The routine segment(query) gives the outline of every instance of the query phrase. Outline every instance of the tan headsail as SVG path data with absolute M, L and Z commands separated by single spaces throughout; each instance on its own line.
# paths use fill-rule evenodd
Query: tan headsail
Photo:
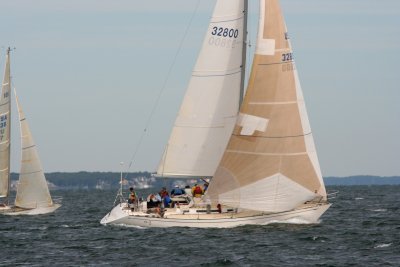
M 234 130 L 223 157 L 208 190 L 208 195 L 213 202 L 244 209 L 272 212 L 286 211 L 294 208 L 309 200 L 318 197 L 327 198 L 302 93 L 283 16 L 282 15 L 278 0 L 260 0 L 260 22 L 255 55 L 247 91 Z
M 245 19 L 243 0 L 217 0 L 208 29 L 189 84 L 163 156 L 158 167 L 157 175 L 167 177 L 178 177 L 209 176 L 213 175 L 223 154 L 235 124 L 239 108 L 239 98 L 241 86 L 241 80 L 243 69 L 242 57 Z
M 53 205 L 52 199 L 50 194 L 44 174 L 33 138 L 21 106 L 15 93 L 20 122 L 21 134 L 21 147 L 22 151 L 21 156 L 21 167 L 15 203 L 16 206 L 29 209 L 33 208 L 46 207 Z
M 10 130 L 11 126 L 10 121 L 11 117 L 10 96 L 11 81 L 10 72 L 10 48 L 8 49 L 6 57 L 6 62 L 2 87 L 0 99 L 0 197 L 7 197 L 9 193 L 10 171 Z

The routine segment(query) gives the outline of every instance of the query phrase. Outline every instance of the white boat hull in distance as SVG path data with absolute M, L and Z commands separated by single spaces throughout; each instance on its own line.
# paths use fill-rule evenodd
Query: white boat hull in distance
M 22 209 L 17 207 L 13 207 L 10 209 L 6 211 L 1 213 L 1 214 L 8 215 L 16 216 L 17 215 L 39 215 L 51 213 L 58 209 L 60 206 L 61 208 L 61 204 L 53 204 L 52 206 L 35 208 L 33 209 Z
M 10 211 L 11 210 L 11 206 L 3 205 L 1 203 L 0 208 L 0 213 L 7 211 Z
M 130 227 L 183 227 L 206 228 L 229 228 L 247 225 L 265 225 L 275 223 L 304 224 L 313 224 L 318 223 L 321 216 L 331 205 L 330 203 L 309 205 L 293 210 L 285 212 L 253 215 L 249 216 L 239 216 L 234 213 L 228 214 L 204 214 L 204 213 L 181 215 L 174 216 L 171 214 L 166 218 L 155 216 L 150 214 L 146 215 L 141 212 L 133 212 L 124 208 L 125 204 L 118 204 L 99 222 L 104 225 L 120 225 Z

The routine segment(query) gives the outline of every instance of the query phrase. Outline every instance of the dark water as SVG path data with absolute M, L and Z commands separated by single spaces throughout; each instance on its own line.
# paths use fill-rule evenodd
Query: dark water
M 322 218 L 322 222 L 317 225 L 291 225 L 279 224 L 263 226 L 248 226 L 229 229 L 197 229 L 181 228 L 159 229 L 142 229 L 106 226 L 99 225 L 99 221 L 110 209 L 115 195 L 115 191 L 56 191 L 51 194 L 63 196 L 63 206 L 53 214 L 43 216 L 22 216 L 16 217 L 0 215 L 0 266 L 182 266 L 400 266 L 400 186 L 354 186 L 350 187 L 329 187 L 328 190 L 340 190 L 339 196 L 334 200 L 334 204 Z

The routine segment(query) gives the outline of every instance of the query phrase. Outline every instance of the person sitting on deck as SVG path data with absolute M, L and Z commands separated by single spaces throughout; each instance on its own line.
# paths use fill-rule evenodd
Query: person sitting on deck
M 175 185 L 174 189 L 172 189 L 171 193 L 171 197 L 178 196 L 185 194 L 184 190 L 183 190 L 177 185 Z
M 136 202 L 137 196 L 135 192 L 133 187 L 130 187 L 130 192 L 128 200 L 128 204 L 134 204 Z
M 158 207 L 161 202 L 162 199 L 161 198 L 159 194 L 150 194 L 147 198 L 147 208 L 151 208 Z
M 190 186 L 188 185 L 186 185 L 184 189 L 185 194 L 190 197 L 192 196 L 192 192 Z
M 169 196 L 168 191 L 167 192 L 166 187 L 162 187 L 162 189 L 159 193 L 159 194 L 162 199 L 166 197 L 164 196 Z
M 194 197 L 198 197 L 198 198 L 202 196 L 204 194 L 204 190 L 202 189 L 200 185 L 196 184 L 192 187 L 192 194 Z
M 170 205 L 172 202 L 171 197 L 170 199 L 169 195 L 166 195 L 163 199 L 164 207 L 166 208 L 170 207 Z
M 209 181 L 208 183 L 205 179 L 204 182 L 204 186 L 203 184 L 204 192 L 205 193 L 208 188 L 209 184 Z

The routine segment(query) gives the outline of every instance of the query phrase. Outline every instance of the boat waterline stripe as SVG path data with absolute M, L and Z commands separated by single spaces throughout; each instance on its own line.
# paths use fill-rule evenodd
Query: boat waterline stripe
M 21 149 L 24 150 L 35 147 L 37 145 L 30 145 L 32 146 L 24 147 Z
M 308 152 L 290 153 L 265 153 L 255 152 L 251 152 L 236 150 L 226 150 L 226 152 L 231 153 L 243 154 L 252 155 L 272 156 L 290 156 L 307 155 L 308 153 Z
M 234 134 L 231 135 L 235 136 L 245 137 L 258 138 L 274 139 L 283 138 L 291 138 L 304 137 L 308 135 L 311 135 L 312 133 L 313 132 L 308 132 L 310 133 L 300 135 L 290 136 L 256 136 L 246 135 Z
M 298 101 L 289 101 L 285 102 L 250 102 L 247 104 L 252 105 L 277 105 L 294 104 L 298 104 Z

